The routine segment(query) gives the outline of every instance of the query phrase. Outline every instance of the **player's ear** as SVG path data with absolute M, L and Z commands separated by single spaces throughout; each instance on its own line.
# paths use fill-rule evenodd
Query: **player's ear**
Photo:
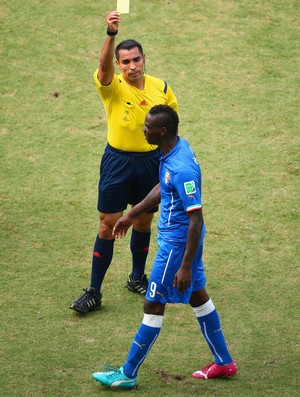
M 166 127 L 162 127 L 161 130 L 162 135 L 166 135 L 167 133 L 167 128 Z

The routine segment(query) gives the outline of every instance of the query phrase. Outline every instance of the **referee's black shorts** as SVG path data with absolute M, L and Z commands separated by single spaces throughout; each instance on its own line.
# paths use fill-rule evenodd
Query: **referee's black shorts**
M 100 164 L 100 178 L 98 190 L 98 210 L 104 213 L 114 213 L 122 211 L 126 209 L 128 205 L 134 205 L 140 202 L 159 181 L 159 165 L 160 151 L 159 149 L 149 152 L 126 152 L 113 148 L 109 145 L 107 145 Z M 151 212 L 157 212 L 158 206 L 148 211 Z

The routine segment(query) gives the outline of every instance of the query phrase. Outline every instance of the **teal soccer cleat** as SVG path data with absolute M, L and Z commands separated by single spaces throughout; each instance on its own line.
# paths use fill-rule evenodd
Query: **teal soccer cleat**
M 112 388 L 116 388 L 131 389 L 137 386 L 137 377 L 133 378 L 129 378 L 125 375 L 123 371 L 123 367 L 119 368 L 109 366 L 109 367 L 114 370 L 107 372 L 96 372 L 92 375 L 94 379 L 102 384 L 102 385 L 107 386 Z

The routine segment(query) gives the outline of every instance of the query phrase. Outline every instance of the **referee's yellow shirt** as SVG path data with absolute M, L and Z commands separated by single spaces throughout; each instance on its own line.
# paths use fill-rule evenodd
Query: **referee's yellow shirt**
M 177 100 L 172 90 L 165 81 L 145 74 L 145 80 L 144 89 L 140 90 L 132 86 L 125 81 L 122 75 L 114 75 L 112 82 L 107 86 L 101 85 L 97 77 L 98 69 L 94 72 L 94 79 L 97 90 L 103 101 L 107 117 L 108 130 L 107 137 L 108 144 L 117 149 L 130 152 L 146 152 L 154 150 L 158 147 L 147 143 L 142 130 L 146 115 L 153 106 L 160 104 L 165 104 L 170 106 L 178 113 L 178 105 Z

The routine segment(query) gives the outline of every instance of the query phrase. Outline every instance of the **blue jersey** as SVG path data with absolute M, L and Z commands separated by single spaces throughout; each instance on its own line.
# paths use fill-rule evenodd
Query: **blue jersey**
M 160 185 L 161 201 L 160 216 L 158 224 L 158 251 L 153 266 L 145 299 L 154 302 L 158 302 L 162 304 L 171 303 L 183 303 L 187 304 L 190 300 L 191 292 L 201 290 L 205 287 L 206 280 L 202 258 L 203 242 L 205 232 L 205 228 L 203 225 L 201 240 L 192 265 L 192 281 L 190 287 L 184 291 L 179 293 L 176 286 L 173 285 L 175 275 L 181 266 L 185 251 L 189 224 L 190 220 L 187 213 L 202 208 L 201 193 L 201 174 L 200 167 L 196 158 L 187 141 L 182 138 L 178 138 L 177 145 L 165 156 L 161 157 L 160 162 Z
M 159 237 L 166 241 L 186 245 L 189 222 L 188 212 L 202 208 L 201 193 L 201 173 L 199 164 L 189 144 L 185 139 L 178 137 L 178 144 L 165 156 L 161 157 L 160 162 L 160 175 L 161 203 L 160 216 L 158 224 Z M 205 233 L 205 227 L 203 226 L 201 241 L 202 243 Z

